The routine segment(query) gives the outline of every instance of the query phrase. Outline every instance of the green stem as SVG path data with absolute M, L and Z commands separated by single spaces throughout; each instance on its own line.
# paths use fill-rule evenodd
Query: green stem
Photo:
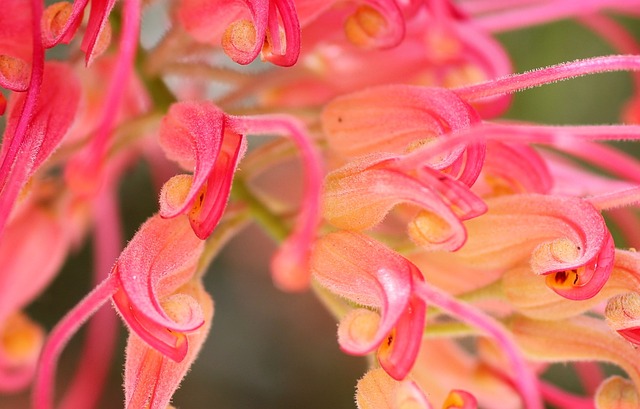
M 247 205 L 250 212 L 258 224 L 277 242 L 282 242 L 290 234 L 290 228 L 283 223 L 281 219 L 274 214 L 260 199 L 253 194 L 245 181 L 241 178 L 236 176 L 233 185 L 231 193 L 234 198 L 243 202 Z
M 460 337 L 478 334 L 479 332 L 474 328 L 466 324 L 459 322 L 447 322 L 445 323 L 433 323 L 429 324 L 425 327 L 424 336 L 429 338 L 450 337 Z
M 229 208 L 220 224 L 216 228 L 210 237 L 206 240 L 203 252 L 199 260 L 196 272 L 198 277 L 204 276 L 210 264 L 225 244 L 249 223 L 250 219 L 250 215 L 248 209 L 244 208 L 237 208 L 233 209 Z

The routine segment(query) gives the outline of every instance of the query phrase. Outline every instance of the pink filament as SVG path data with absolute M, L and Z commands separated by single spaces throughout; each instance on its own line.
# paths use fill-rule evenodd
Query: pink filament
M 62 400 L 59 407 L 68 409 L 83 408 L 87 409 L 95 407 L 102 393 L 107 375 L 110 368 L 117 339 L 118 322 L 116 314 L 110 309 L 100 309 L 91 320 L 88 325 L 86 338 L 76 374 Z M 94 211 L 96 224 L 94 228 L 94 251 L 95 257 L 94 282 L 95 286 L 108 277 L 110 271 L 122 248 L 122 235 L 118 208 L 118 204 L 113 186 L 106 186 L 94 202 Z
M 134 60 L 138 44 L 138 36 L 140 24 L 140 0 L 125 0 L 123 13 L 123 28 L 121 33 L 120 50 L 113 74 L 105 100 L 105 105 L 97 132 L 88 147 L 87 156 L 80 156 L 76 160 L 84 161 L 81 168 L 71 167 L 74 171 L 86 170 L 85 165 L 90 169 L 86 177 L 91 177 L 95 175 L 100 167 L 108 146 L 109 139 L 114 128 L 114 122 L 118 108 L 124 96 L 122 90 L 123 84 L 128 84 L 133 68 Z
M 447 293 L 422 281 L 416 281 L 414 289 L 416 294 L 425 301 L 446 311 L 463 322 L 482 330 L 491 336 L 506 355 L 512 367 L 514 373 L 513 377 L 516 387 L 522 398 L 525 409 L 540 409 L 544 408 L 537 384 L 537 380 L 533 371 L 528 368 L 526 362 L 508 331 L 493 318 L 472 306 L 459 301 Z
M 601 210 L 607 210 L 621 207 L 634 205 L 640 203 L 640 186 L 599 195 L 585 198 L 596 207 Z
M 281 248 L 290 251 L 291 254 L 278 253 L 276 257 L 283 256 L 299 266 L 300 271 L 307 271 L 306 264 L 321 216 L 320 207 L 320 199 L 322 187 L 323 173 L 321 159 L 307 136 L 303 126 L 295 119 L 290 117 L 270 115 L 271 116 L 253 116 L 239 117 L 229 116 L 227 123 L 230 129 L 239 134 L 267 134 L 279 133 L 289 135 L 300 151 L 302 163 L 305 169 L 304 182 L 304 192 L 298 222 L 292 234 L 285 242 Z M 278 285 L 285 289 L 294 291 L 307 288 L 310 276 L 282 280 L 278 277 L 274 277 Z
M 469 102 L 511 93 L 557 81 L 573 78 L 590 74 L 617 71 L 640 71 L 640 56 L 628 55 L 614 55 L 584 59 L 526 72 L 521 74 L 515 74 L 477 84 L 453 89 L 461 98 Z
M 34 382 L 32 399 L 33 407 L 37 409 L 52 409 L 55 383 L 55 370 L 58 359 L 64 347 L 70 339 L 78 330 L 86 320 L 108 301 L 117 289 L 117 279 L 112 274 L 92 291 L 61 320 L 52 330 L 40 356 L 39 365 Z

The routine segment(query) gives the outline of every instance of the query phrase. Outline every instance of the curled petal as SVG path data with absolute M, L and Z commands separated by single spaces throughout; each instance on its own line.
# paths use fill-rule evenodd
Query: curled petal
M 42 90 L 39 95 L 35 113 L 25 136 L 25 144 L 24 149 L 29 151 L 29 175 L 50 156 L 61 141 L 74 120 L 80 97 L 80 84 L 70 65 L 54 62 L 49 62 L 45 65 Z M 10 111 L 2 145 L 2 157 L 6 156 L 15 132 L 21 111 L 26 99 L 23 93 L 14 98 L 10 98 Z
M 600 213 L 588 202 L 579 198 L 522 194 L 505 196 L 488 200 L 489 210 L 487 214 L 469 221 L 466 225 L 469 235 L 467 243 L 457 254 L 469 261 L 492 269 L 512 267 L 529 258 L 533 273 L 546 276 L 547 286 L 564 297 L 572 299 L 585 299 L 595 296 L 607 281 L 613 267 L 614 255 L 613 240 Z
M 631 409 L 640 407 L 640 395 L 635 385 L 627 379 L 617 376 L 612 376 L 603 382 L 598 389 L 595 396 L 595 403 L 596 409 Z
M 95 58 L 104 52 L 110 43 L 111 35 L 111 29 L 108 19 L 109 15 L 115 4 L 115 0 L 92 0 L 91 8 L 88 21 L 86 31 L 81 44 L 81 48 L 85 53 L 85 61 L 87 66 L 91 64 Z
M 485 204 L 464 185 L 449 176 L 428 168 L 423 169 L 417 179 L 394 168 L 393 156 L 380 155 L 376 157 L 366 157 L 359 161 L 355 161 L 327 175 L 324 199 L 324 212 L 328 221 L 339 228 L 358 230 L 368 229 L 378 224 L 394 206 L 400 203 L 410 203 L 418 206 L 423 210 L 410 225 L 409 231 L 413 239 L 420 245 L 429 249 L 456 250 L 465 243 L 466 231 L 460 220 L 481 215 L 486 209 Z
M 269 32 L 262 49 L 262 55 L 265 60 L 280 66 L 289 67 L 294 65 L 297 61 L 300 53 L 301 37 L 301 30 L 300 25 L 293 0 L 272 0 L 269 19 Z M 279 21 L 282 21 L 282 27 L 279 26 Z
M 333 292 L 360 304 L 380 308 L 380 319 L 373 335 L 371 328 L 374 324 L 370 315 L 362 312 L 353 313 L 346 318 L 350 333 L 356 336 L 341 336 L 341 348 L 351 354 L 364 355 L 379 347 L 378 356 L 381 364 L 394 379 L 403 379 L 411 368 L 418 352 L 424 325 L 426 305 L 422 300 L 412 295 L 413 280 L 422 280 L 421 275 L 411 263 L 396 253 L 364 235 L 354 232 L 343 231 L 329 234 L 318 241 L 314 250 L 311 261 L 311 270 L 318 282 Z
M 169 159 L 177 161 L 183 167 L 187 169 L 195 168 L 195 174 L 201 169 L 205 177 L 212 167 L 220 149 L 222 143 L 224 128 L 224 113 L 212 103 L 201 101 L 203 102 L 181 102 L 172 105 L 162 121 L 159 136 L 161 145 Z M 206 179 L 198 174 L 196 185 L 201 185 Z
M 181 312 L 182 320 L 178 322 L 168 315 L 160 300 L 175 292 L 180 286 L 191 278 L 204 245 L 193 233 L 186 219 L 182 217 L 165 220 L 156 215 L 144 223 L 125 249 L 118 260 L 112 273 L 118 278 L 119 290 L 113 297 L 114 302 L 128 325 L 146 342 L 175 361 L 181 361 L 187 352 L 186 337 L 184 333 L 198 329 L 204 321 L 202 312 L 195 299 L 187 296 L 180 297 L 187 310 Z
M 224 132 L 224 115 L 214 104 L 205 102 L 187 102 L 175 104 L 171 107 L 169 113 L 163 120 L 160 136 L 162 145 L 170 158 L 178 161 L 185 166 L 195 166 L 193 178 L 185 175 L 172 178 L 163 188 L 161 195 L 161 216 L 167 218 L 175 217 L 180 214 L 188 214 L 192 226 L 198 237 L 203 239 L 209 236 L 220 219 L 227 203 L 236 166 L 246 147 L 244 138 L 236 133 Z
M 134 409 L 138 408 L 161 409 L 167 408 L 171 397 L 195 359 L 204 342 L 209 331 L 213 314 L 213 302 L 200 283 L 190 283 L 181 289 L 185 293 L 180 295 L 194 300 L 201 307 L 204 324 L 196 330 L 186 335 L 189 346 L 188 352 L 183 360 L 179 362 L 174 362 L 156 350 L 150 347 L 134 333 L 130 335 L 127 346 L 124 381 L 126 408 Z M 184 314 L 187 310 L 168 306 L 168 310 L 174 320 L 180 321 L 186 318 Z M 171 303 L 178 308 L 181 300 L 173 299 L 169 301 L 164 299 L 164 303 Z
M 541 319 L 563 319 L 578 315 L 619 294 L 628 292 L 631 290 L 640 291 L 640 279 L 637 266 L 638 262 L 636 254 L 617 250 L 616 257 L 612 273 L 600 292 L 593 297 L 588 299 L 578 300 L 568 299 L 551 290 L 540 277 L 532 273 L 530 267 L 525 265 L 511 269 L 503 275 L 503 288 L 508 300 L 520 313 L 532 318 Z
M 45 10 L 42 17 L 42 30 L 43 44 L 46 48 L 50 48 L 60 43 L 68 44 L 72 39 L 74 35 L 81 23 L 85 8 L 89 0 L 76 0 L 72 5 L 65 1 L 58 2 L 50 5 Z
M 330 148 L 349 158 L 378 151 L 397 153 L 403 152 L 412 145 L 422 144 L 449 132 L 467 128 L 480 120 L 473 108 L 451 91 L 438 88 L 430 88 L 402 85 L 391 85 L 372 88 L 337 98 L 327 105 L 322 115 L 322 123 Z M 448 164 L 463 153 L 461 149 L 451 153 L 449 159 L 445 158 L 441 161 Z M 432 167 L 440 168 L 434 164 Z
M 281 66 L 289 66 L 294 65 L 298 58 L 300 50 L 300 27 L 297 15 L 292 0 L 247 0 L 247 4 L 250 14 L 251 20 L 241 19 L 235 21 L 227 27 L 222 37 L 222 46 L 225 52 L 236 62 L 243 65 L 251 63 L 258 55 L 262 51 L 265 59 Z M 282 30 L 279 24 L 282 20 Z

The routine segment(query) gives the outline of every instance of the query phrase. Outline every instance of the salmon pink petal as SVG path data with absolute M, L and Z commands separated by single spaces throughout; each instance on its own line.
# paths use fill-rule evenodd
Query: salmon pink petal
M 158 409 L 166 409 L 173 394 L 198 354 L 209 332 L 213 315 L 213 302 L 200 283 L 189 283 L 184 287 L 185 295 L 195 300 L 197 304 L 201 306 L 204 324 L 196 330 L 186 335 L 189 345 L 189 349 L 184 359 L 179 362 L 174 362 L 147 344 L 135 333 L 131 333 L 127 343 L 124 379 L 125 395 L 125 407 L 129 409 L 141 408 Z M 188 317 L 182 316 L 186 311 L 176 302 L 166 308 L 176 322 Z
M 357 303 L 380 309 L 380 319 L 374 331 L 361 326 L 373 323 L 369 315 L 360 313 L 356 316 L 352 315 L 347 318 L 350 329 L 357 331 L 356 336 L 340 336 L 341 348 L 351 354 L 364 355 L 379 347 L 378 356 L 383 368 L 395 379 L 403 379 L 409 372 L 417 355 L 424 327 L 426 306 L 424 301 L 412 296 L 413 280 L 422 280 L 421 274 L 410 262 L 388 248 L 364 235 L 354 232 L 342 231 L 327 235 L 317 242 L 311 259 L 311 270 L 315 278 L 319 283 L 333 292 Z M 367 337 L 358 336 L 364 331 L 371 335 Z
M 164 217 L 173 217 L 186 211 L 192 207 L 197 197 L 207 182 L 214 168 L 223 143 L 224 131 L 224 113 L 213 104 L 208 102 L 181 102 L 171 106 L 167 115 L 163 118 L 160 129 L 160 142 L 169 159 L 175 160 L 187 169 L 193 169 L 193 179 L 190 187 L 182 202 L 182 206 L 173 206 L 164 209 L 160 214 Z
M 472 107 L 451 91 L 438 88 L 429 88 L 405 85 L 390 85 L 371 88 L 337 98 L 327 105 L 322 115 L 322 124 L 330 147 L 346 157 L 350 158 L 379 151 L 397 153 L 403 153 L 409 148 L 417 146 L 447 133 L 467 128 L 480 121 L 479 117 Z M 448 155 L 456 157 L 462 155 L 460 149 Z M 441 163 L 449 165 L 453 160 L 442 159 Z M 436 168 L 442 167 L 432 164 Z
M 519 193 L 549 193 L 553 185 L 553 180 L 549 168 L 538 152 L 530 146 L 523 144 L 511 144 L 494 141 L 488 141 L 486 158 L 483 165 L 483 176 L 473 188 L 487 190 L 489 195 L 495 195 Z
M 456 250 L 466 241 L 466 232 L 460 220 L 482 214 L 486 209 L 485 204 L 464 185 L 447 175 L 426 167 L 421 170 L 417 179 L 396 169 L 393 155 L 372 155 L 352 162 L 342 168 L 332 172 L 327 177 L 324 198 L 324 208 L 325 216 L 330 223 L 342 229 L 363 230 L 373 227 L 382 221 L 388 212 L 398 203 L 410 203 L 418 206 L 423 210 L 410 226 L 410 232 L 415 241 L 422 246 L 433 249 Z
M 294 65 L 297 61 L 300 53 L 301 35 L 301 30 L 300 25 L 293 0 L 271 0 L 269 19 L 268 23 L 269 27 L 269 32 L 262 50 L 263 58 L 272 63 L 280 66 L 289 67 Z M 280 19 L 282 22 L 282 29 L 280 29 L 279 23 Z M 284 36 L 280 35 L 283 30 Z
M 181 300 L 188 308 L 188 317 L 178 322 L 174 321 L 162 307 L 161 300 L 174 292 L 192 276 L 204 244 L 194 235 L 186 218 L 180 217 L 167 220 L 155 215 L 144 224 L 129 243 L 114 266 L 113 273 L 118 278 L 119 290 L 113 297 L 114 302 L 128 325 L 144 340 L 152 346 L 175 361 L 181 361 L 187 352 L 186 339 L 183 332 L 193 331 L 203 324 L 203 313 L 195 300 L 187 295 L 181 295 Z
M 81 48 L 85 53 L 85 61 L 87 66 L 91 64 L 93 60 L 105 50 L 110 41 L 110 26 L 108 20 L 109 15 L 114 6 L 116 0 L 92 0 L 86 31 L 81 44 Z
M 66 1 L 62 1 L 52 4 L 45 9 L 42 19 L 42 30 L 43 44 L 45 48 L 50 48 L 60 43 L 69 43 L 80 25 L 88 0 L 75 0 L 72 5 Z
M 552 290 L 569 299 L 584 299 L 594 297 L 604 285 L 611 273 L 614 257 L 613 241 L 600 212 L 590 203 L 579 198 L 530 194 L 521 194 L 500 197 L 487 200 L 489 210 L 487 214 L 469 221 L 466 226 L 469 233 L 467 244 L 458 252 L 459 256 L 485 268 L 510 268 L 529 258 L 532 270 L 536 274 L 546 276 L 546 283 Z

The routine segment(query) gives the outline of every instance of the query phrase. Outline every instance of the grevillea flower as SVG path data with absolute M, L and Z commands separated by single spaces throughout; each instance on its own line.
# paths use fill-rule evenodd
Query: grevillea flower
M 43 43 L 46 48 L 50 48 L 60 43 L 70 43 L 82 21 L 85 9 L 90 0 L 74 0 L 73 4 L 63 1 L 50 5 L 45 11 L 42 17 L 42 29 Z M 85 52 L 85 60 L 87 65 L 91 64 L 94 59 L 105 51 L 111 41 L 111 28 L 108 18 L 115 4 L 115 0 L 92 0 L 86 29 L 82 39 L 81 49 Z
M 363 306 L 379 309 L 379 314 L 367 309 L 356 309 L 344 318 L 340 325 L 339 340 L 341 348 L 345 351 L 352 354 L 364 355 L 376 350 L 381 366 L 395 379 L 400 380 L 406 377 L 417 355 L 424 326 L 426 303 L 413 295 L 413 282 L 422 279 L 420 272 L 408 261 L 366 236 L 356 233 L 343 231 L 325 236 L 316 243 L 311 264 L 311 268 L 315 279 L 333 292 Z
M 620 250 L 616 250 L 612 272 L 602 289 L 591 298 L 578 300 L 568 299 L 555 292 L 546 284 L 546 280 L 541 280 L 539 276 L 531 273 L 531 268 L 528 262 L 507 270 L 502 276 L 502 285 L 504 293 L 512 307 L 516 309 L 519 313 L 531 318 L 550 320 L 564 319 L 584 313 L 609 300 L 609 305 L 616 302 L 618 296 L 633 291 L 640 291 L 640 272 L 637 253 Z M 623 327 L 630 321 L 628 316 L 618 323 Z M 615 329 L 613 322 L 609 325 Z
M 293 0 L 248 0 L 240 2 L 224 0 L 209 1 L 197 0 L 181 0 L 178 12 L 178 18 L 187 31 L 199 41 L 221 44 L 226 54 L 239 64 L 250 64 L 262 51 L 262 58 L 280 66 L 290 66 L 296 64 L 300 51 L 300 25 Z
M 194 235 L 185 216 L 166 220 L 154 215 L 143 225 L 119 257 L 109 277 L 71 311 L 51 333 L 42 353 L 34 393 L 34 402 L 38 407 L 47 408 L 51 405 L 53 376 L 57 359 L 64 345 L 85 319 L 111 298 L 123 319 L 138 338 L 163 355 L 176 362 L 181 362 L 188 356 L 195 357 L 195 352 L 191 355 L 188 335 L 202 327 L 206 320 L 205 312 L 210 316 L 211 311 L 206 305 L 210 302 L 197 291 L 182 291 L 183 286 L 193 278 L 204 243 Z M 162 396 L 171 395 L 176 385 L 172 384 L 159 384 Z M 203 338 L 199 335 L 195 337 L 197 350 Z M 198 302 L 204 299 L 204 307 Z M 150 391 L 146 386 L 141 390 Z
M 309 253 L 319 220 L 320 168 L 320 162 L 302 126 L 290 118 L 273 116 L 253 117 L 239 117 L 227 115 L 211 102 L 182 102 L 173 105 L 164 119 L 160 131 L 160 140 L 169 157 L 188 169 L 193 169 L 193 175 L 177 175 L 164 184 L 160 197 L 160 215 L 166 219 L 186 213 L 197 236 L 204 239 L 210 235 L 220 219 L 227 204 L 236 167 L 245 149 L 245 135 L 250 133 L 257 134 L 283 133 L 291 137 L 300 150 L 305 168 L 305 191 L 298 224 L 288 240 L 283 244 L 272 263 L 274 278 L 279 286 L 292 290 L 306 288 L 310 280 L 307 268 Z
M 613 240 L 599 211 L 587 201 L 576 198 L 528 194 L 524 195 L 510 195 L 487 200 L 489 208 L 487 214 L 467 222 L 466 227 L 469 234 L 467 243 L 457 254 L 472 263 L 492 269 L 513 267 L 523 260 L 529 260 L 531 269 L 535 274 L 545 276 L 547 286 L 564 297 L 575 300 L 591 298 L 599 292 L 607 281 L 612 271 L 614 260 Z
M 402 155 L 379 154 L 364 156 L 327 175 L 324 203 L 325 218 L 339 228 L 362 230 L 377 225 L 396 204 L 405 202 L 419 206 L 421 210 L 409 226 L 410 235 L 418 243 L 426 248 L 456 250 L 465 242 L 466 233 L 460 221 L 478 216 L 486 210 L 484 203 L 467 188 L 478 178 L 485 154 L 485 145 L 472 143 L 465 147 L 457 147 L 443 155 L 427 158 L 416 164 L 413 158 L 407 163 Z M 431 142 L 452 132 L 470 127 L 480 120 L 474 109 L 448 90 L 401 86 L 390 86 L 374 88 L 337 99 L 328 106 L 323 115 L 323 124 L 331 147 L 346 157 L 353 157 L 375 151 L 402 152 Z
M 367 307 L 354 309 L 341 319 L 338 334 L 338 340 L 342 349 L 351 354 L 364 355 L 376 350 L 379 363 L 393 379 L 402 380 L 409 374 L 420 348 L 425 322 L 426 302 L 443 309 L 456 318 L 489 334 L 503 350 L 507 360 L 513 371 L 517 389 L 527 408 L 542 408 L 541 403 L 532 374 L 510 336 L 497 322 L 480 311 L 455 299 L 442 291 L 424 282 L 420 271 L 406 259 L 380 243 L 360 233 L 344 231 L 327 234 L 317 242 L 312 259 L 311 268 L 316 280 L 331 291 L 357 304 Z
M 210 297 L 205 291 L 199 280 L 193 280 L 180 287 L 178 292 L 186 297 L 191 297 L 202 310 L 204 325 L 186 334 L 187 341 L 189 346 L 186 356 L 181 361 L 176 362 L 144 342 L 134 331 L 130 334 L 127 346 L 124 378 L 125 398 L 125 408 L 133 408 L 166 409 L 173 393 L 177 389 L 182 379 L 195 359 L 209 332 L 213 313 L 213 303 Z M 170 297 L 166 299 L 160 299 L 162 307 L 166 313 L 176 323 L 192 321 L 192 311 L 179 299 Z

